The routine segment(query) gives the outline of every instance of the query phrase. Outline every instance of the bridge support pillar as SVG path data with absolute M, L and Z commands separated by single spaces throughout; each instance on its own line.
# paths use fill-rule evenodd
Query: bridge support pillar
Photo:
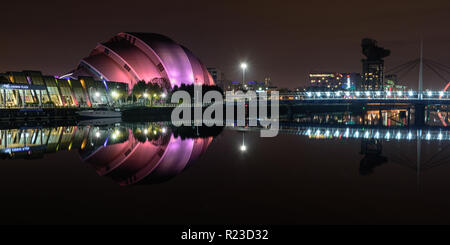
M 414 106 L 415 110 L 415 125 L 417 126 L 421 126 L 425 125 L 425 105 L 423 104 L 417 104 Z

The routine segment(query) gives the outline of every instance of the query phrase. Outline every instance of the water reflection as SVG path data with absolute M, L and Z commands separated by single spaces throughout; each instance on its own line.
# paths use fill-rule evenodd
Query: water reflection
M 1 139 L 0 154 L 2 158 L 10 158 L 14 159 L 23 158 L 29 159 L 41 158 L 48 153 L 67 150 L 78 150 L 83 161 L 89 164 L 102 176 L 108 176 L 121 185 L 129 185 L 139 183 L 156 183 L 168 180 L 181 172 L 205 152 L 215 136 L 219 134 L 222 128 L 211 128 L 187 127 L 173 128 L 167 123 L 154 123 L 126 124 L 123 123 L 105 126 L 66 126 L 50 128 L 25 128 L 0 130 Z

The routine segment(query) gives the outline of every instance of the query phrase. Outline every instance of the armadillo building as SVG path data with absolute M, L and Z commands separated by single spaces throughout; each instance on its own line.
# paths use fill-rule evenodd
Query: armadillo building
M 193 54 L 190 50 L 169 38 L 159 34 L 149 33 L 137 33 L 123 32 L 117 34 L 108 41 L 97 45 L 88 56 L 82 59 L 78 67 L 69 75 L 74 78 L 81 76 L 89 76 L 99 80 L 108 81 L 116 81 L 127 83 L 130 89 L 139 81 L 157 83 L 164 87 L 169 88 L 183 84 L 198 84 L 213 85 L 214 81 L 204 65 Z

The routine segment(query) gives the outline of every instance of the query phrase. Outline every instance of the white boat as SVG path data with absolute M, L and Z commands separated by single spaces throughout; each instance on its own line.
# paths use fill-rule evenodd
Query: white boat
M 76 113 L 83 118 L 119 118 L 121 117 L 121 113 L 120 111 L 112 110 L 83 110 Z

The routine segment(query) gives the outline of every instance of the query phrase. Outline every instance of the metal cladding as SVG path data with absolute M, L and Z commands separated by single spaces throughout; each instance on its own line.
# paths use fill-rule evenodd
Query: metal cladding
M 129 130 L 128 138 L 123 142 L 98 148 L 93 151 L 79 151 L 83 160 L 95 168 L 98 174 L 102 176 L 108 176 L 121 185 L 129 185 L 139 183 L 158 183 L 169 179 L 179 174 L 201 155 L 205 152 L 214 137 L 190 139 L 183 139 L 169 135 L 162 136 L 159 140 L 147 141 L 144 142 L 140 141 L 133 136 L 133 132 Z
M 123 32 L 118 34 L 106 42 L 98 44 L 94 50 L 92 50 L 89 56 L 82 59 L 79 66 L 72 75 L 72 77 L 85 76 L 91 76 L 102 80 L 123 82 L 128 84 L 130 88 L 139 81 L 143 80 L 147 82 L 157 83 L 167 88 L 181 85 L 182 84 L 196 84 L 215 85 L 213 79 L 203 64 L 193 55 L 191 51 L 175 42 L 169 38 L 159 34 L 149 33 L 133 33 Z

